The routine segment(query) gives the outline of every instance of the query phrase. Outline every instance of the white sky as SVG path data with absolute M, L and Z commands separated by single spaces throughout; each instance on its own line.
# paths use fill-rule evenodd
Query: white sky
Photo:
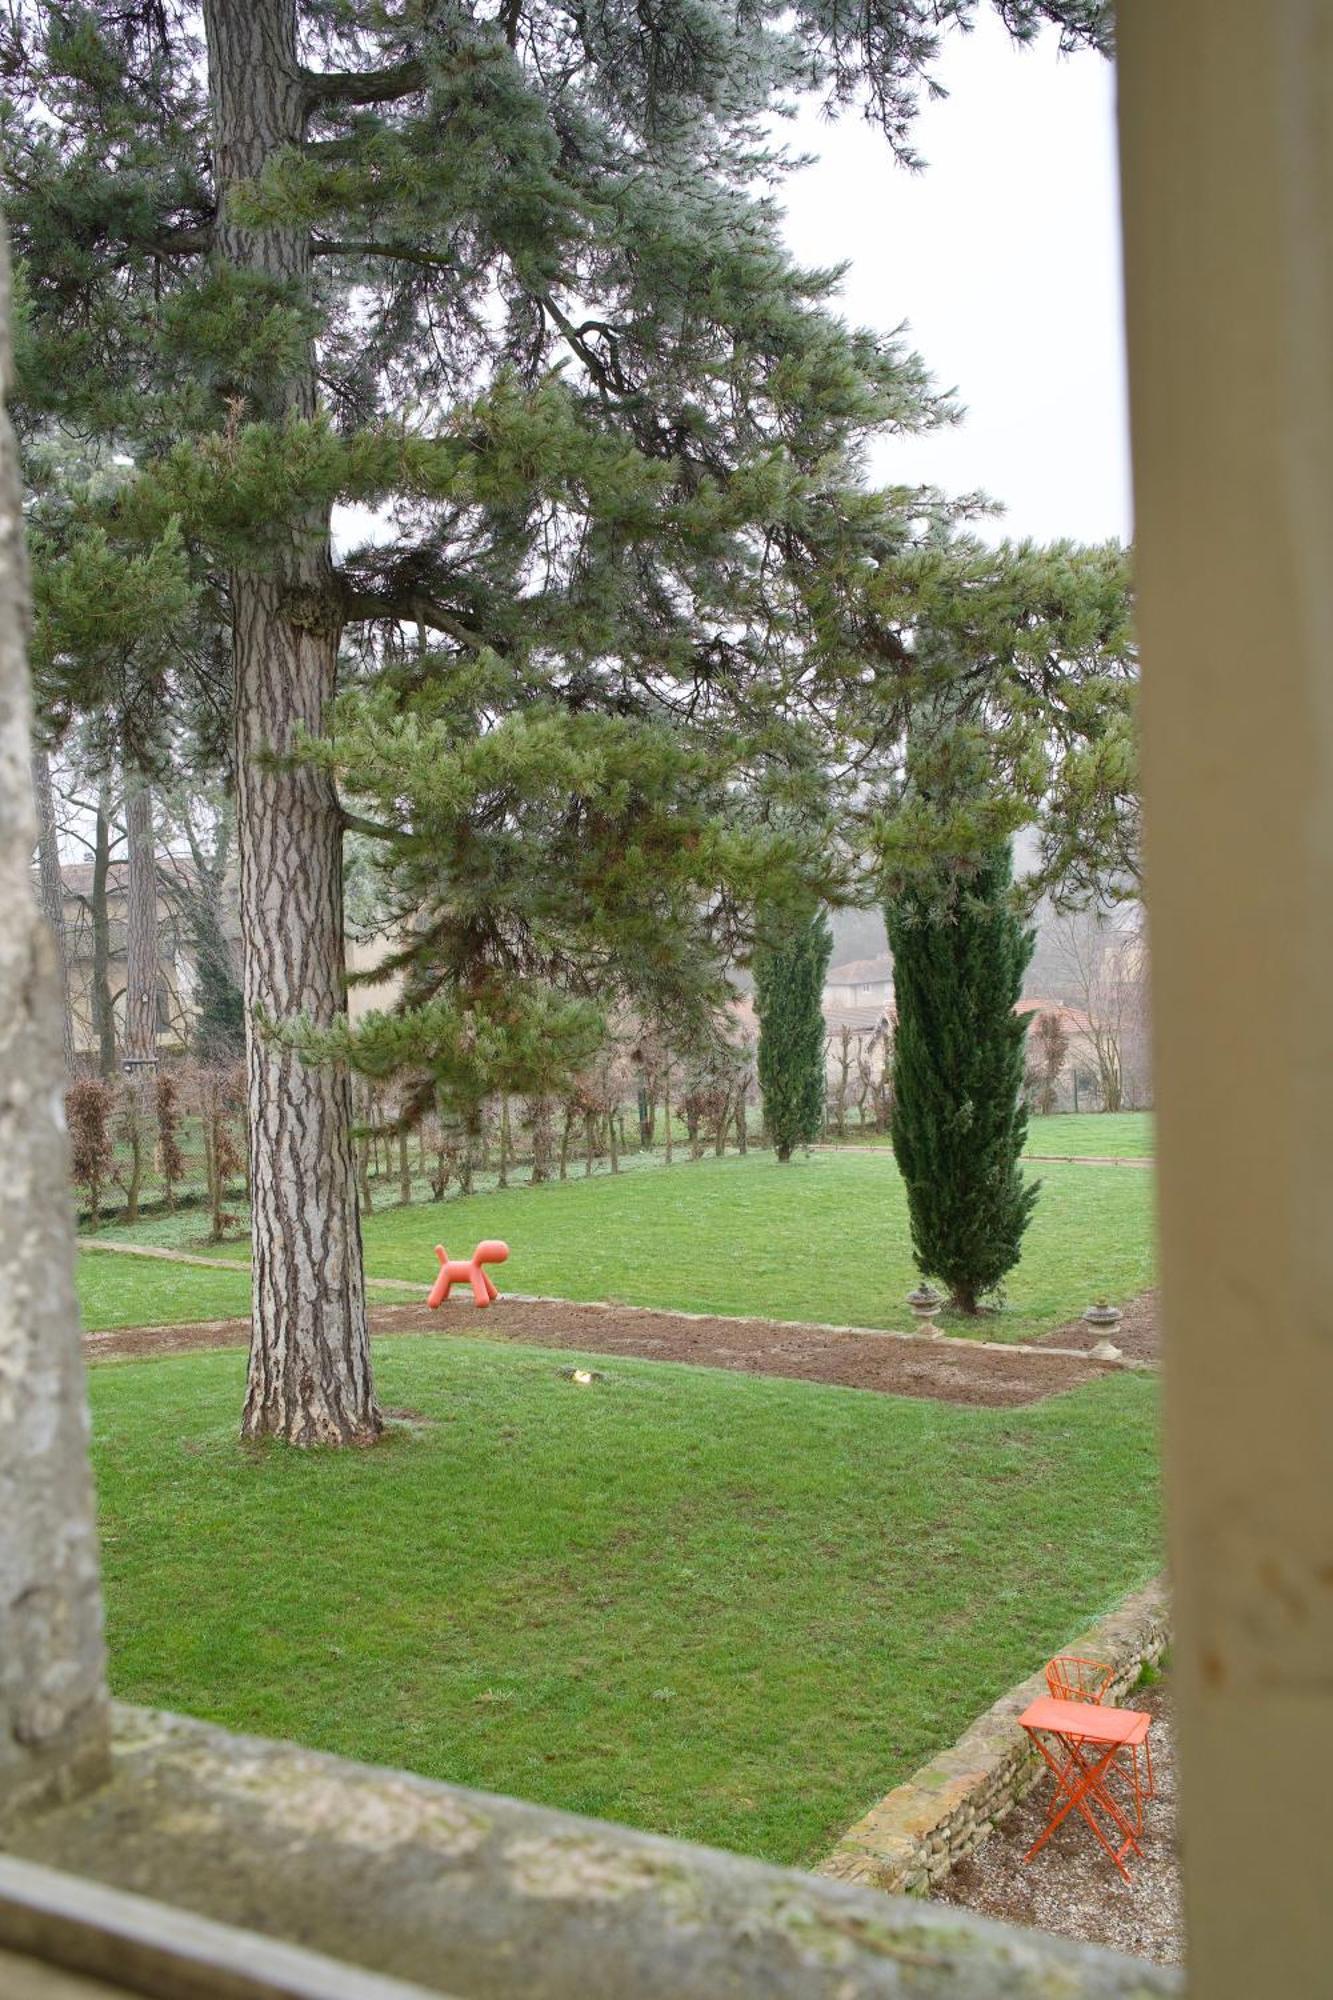
M 896 482 L 929 482 L 955 493 L 981 489 L 1006 509 L 986 535 L 1093 541 L 1131 535 L 1122 327 L 1112 66 L 1090 52 L 1060 59 L 1054 34 L 1019 52 L 996 19 L 987 13 L 973 34 L 948 37 L 939 73 L 950 95 L 923 106 L 913 136 L 926 168 L 917 175 L 895 165 L 883 136 L 853 113 L 828 124 L 813 105 L 782 131 L 795 151 L 820 154 L 818 162 L 786 183 L 787 239 L 804 264 L 850 263 L 842 300 L 847 318 L 887 330 L 907 320 L 910 338 L 941 386 L 956 389 L 968 413 L 963 424 L 919 439 L 886 441 L 874 454 L 873 476 Z

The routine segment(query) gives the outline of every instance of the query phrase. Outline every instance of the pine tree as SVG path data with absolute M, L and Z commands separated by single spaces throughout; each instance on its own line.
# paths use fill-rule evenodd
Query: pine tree
M 307 1061 L 283 1022 L 335 1035 L 344 1016 L 341 850 L 347 820 L 330 765 L 299 753 L 326 733 L 339 672 L 392 684 L 426 757 L 453 750 L 446 711 L 464 701 L 508 716 L 531 702 L 707 730 L 767 727 L 792 696 L 781 633 L 825 616 L 804 583 L 870 511 L 900 543 L 939 508 L 848 497 L 861 445 L 874 428 L 913 429 L 948 413 L 913 358 L 824 312 L 837 274 L 797 272 L 781 250 L 773 201 L 753 191 L 782 170 L 761 129 L 777 95 L 810 86 L 836 99 L 866 86 L 896 146 L 938 43 L 939 9 L 923 0 L 873 0 L 851 29 L 829 0 L 788 11 L 667 4 L 648 26 L 628 0 L 518 0 L 502 8 L 377 0 L 15 1 L 3 28 L 9 202 L 21 282 L 17 416 L 29 457 L 54 427 L 99 439 L 130 468 L 113 492 L 90 490 L 62 522 L 60 559 L 45 565 L 52 677 L 75 708 L 115 707 L 123 723 L 185 698 L 165 633 L 204 604 L 229 626 L 246 1009 L 250 1017 L 249 1110 L 254 1208 L 254 1330 L 243 1428 L 300 1442 L 358 1442 L 378 1434 L 367 1337 L 348 1080 L 340 1066 Z M 1016 33 L 1057 18 L 1074 40 L 1106 39 L 1099 0 L 996 0 Z M 330 529 L 336 503 L 376 508 L 393 531 L 334 562 Z M 424 659 L 403 645 L 410 627 L 432 635 Z
M 1022 1238 L 1037 1199 L 1038 1184 L 1025 1182 L 1018 1167 L 1028 1124 L 1023 1092 L 1028 1017 L 1015 1011 L 1034 940 L 1011 909 L 1012 866 L 1007 845 L 997 847 L 943 906 L 936 882 L 907 889 L 888 904 L 886 915 L 893 960 L 897 1019 L 893 1067 L 892 1143 L 906 1188 L 914 1253 L 922 1273 L 946 1283 L 954 1309 L 973 1315 L 983 1295 L 996 1289 L 1020 1256 Z
M 764 942 L 754 955 L 755 996 L 759 1021 L 758 1072 L 766 1125 L 779 1161 L 788 1162 L 795 1147 L 811 1142 L 821 1130 L 825 1093 L 825 1028 L 822 1007 L 823 986 L 832 946 L 832 931 L 822 910 L 784 924 L 776 942 Z

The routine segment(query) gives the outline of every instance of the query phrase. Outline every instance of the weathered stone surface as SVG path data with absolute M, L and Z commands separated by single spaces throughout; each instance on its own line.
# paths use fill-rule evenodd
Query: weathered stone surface
M 87 1429 L 73 1272 L 74 1256 L 62 1103 L 62 1016 L 54 942 L 37 909 L 31 873 L 36 826 L 31 774 L 29 692 L 24 648 L 27 586 L 13 437 L 7 418 L 0 412 L 0 1274 L 0 1750 L 0 1815 L 46 1793 L 65 1793 L 101 1776 L 107 1752 L 96 1534 L 86 1446 Z M 0 240 L 0 383 L 10 384 L 8 251 Z
M 820 1874 L 843 1880 L 845 1860 L 857 1867 L 855 1878 L 894 1891 L 914 1891 L 947 1873 L 954 1861 L 980 1843 L 996 1819 L 1031 1787 L 1043 1768 L 1016 1722 L 1023 1710 L 1047 1689 L 1042 1673 L 1005 1692 L 958 1740 L 875 1804 L 846 1833 L 820 1867 Z M 1169 1639 L 1169 1607 L 1164 1581 L 1160 1578 L 1112 1612 L 1063 1650 L 1110 1663 L 1116 1670 L 1108 1693 L 1115 1700 L 1133 1684 L 1142 1663 L 1159 1658 Z
M 861 1886 L 873 1879 L 857 1859 L 843 1857 L 844 1880 L 830 1881 L 558 1813 L 140 1710 L 117 1710 L 113 1781 L 90 1796 L 13 1823 L 7 1837 L 14 1852 L 472 2000 L 796 2000 L 1147 2000 L 1182 1992 L 1175 1974 L 920 1902 L 894 1902 Z

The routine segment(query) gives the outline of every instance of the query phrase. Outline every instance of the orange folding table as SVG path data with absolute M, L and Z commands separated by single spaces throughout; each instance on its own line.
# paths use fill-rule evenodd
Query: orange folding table
M 1124 1857 L 1131 1852 L 1140 1853 L 1139 1839 L 1143 1831 L 1143 1809 L 1154 1793 L 1149 1736 L 1152 1717 L 1148 1713 L 1048 1697 L 1033 1702 L 1018 1719 L 1054 1775 L 1056 1783 L 1046 1827 L 1024 1858 L 1029 1861 L 1045 1844 L 1071 1811 L 1078 1810 L 1125 1881 L 1130 1880 Z

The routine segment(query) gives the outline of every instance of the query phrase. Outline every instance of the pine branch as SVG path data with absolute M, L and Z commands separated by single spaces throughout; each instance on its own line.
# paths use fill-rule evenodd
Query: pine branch
M 341 821 L 344 831 L 359 833 L 371 838 L 388 841 L 396 839 L 399 831 L 391 826 L 372 820 L 343 807 L 341 811 Z
M 313 111 L 336 105 L 364 105 L 397 100 L 421 90 L 427 81 L 427 68 L 418 58 L 409 58 L 398 64 L 377 70 L 362 72 L 327 72 L 303 71 L 302 79 L 307 108 Z
M 487 647 L 501 655 L 508 650 L 507 641 L 490 639 L 473 629 L 437 600 L 412 587 L 372 591 L 358 588 L 340 578 L 339 583 L 339 610 L 346 625 L 390 619 L 415 623 L 443 633 L 462 647 L 475 652 Z
M 429 269 L 445 269 L 450 267 L 452 261 L 449 257 L 432 253 L 400 240 L 380 243 L 368 240 L 342 240 L 316 237 L 312 239 L 312 253 L 317 256 L 337 256 L 370 257 L 410 263 Z

